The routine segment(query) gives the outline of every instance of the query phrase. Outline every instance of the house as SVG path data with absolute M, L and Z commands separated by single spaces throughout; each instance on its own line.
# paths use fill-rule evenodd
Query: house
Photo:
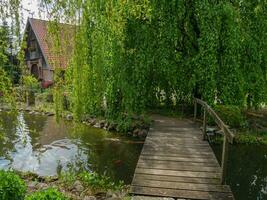
M 31 74 L 35 77 L 40 81 L 43 88 L 46 88 L 53 84 L 53 78 L 55 70 L 58 69 L 64 73 L 70 61 L 74 47 L 74 40 L 75 26 L 67 24 L 54 24 L 50 26 L 48 25 L 53 22 L 32 18 L 28 18 L 25 31 L 26 46 L 25 51 L 25 57 L 27 66 Z M 54 25 L 58 27 L 55 29 L 50 29 Z

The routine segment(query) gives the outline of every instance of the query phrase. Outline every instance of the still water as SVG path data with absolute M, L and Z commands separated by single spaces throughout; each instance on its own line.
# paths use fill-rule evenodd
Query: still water
M 267 200 L 267 146 L 261 145 L 231 145 L 229 151 L 229 159 L 227 177 L 227 184 L 230 185 L 233 192 L 236 200 Z M 221 160 L 221 151 L 222 147 L 219 145 L 213 145 L 212 147 L 215 153 L 218 160 Z
M 41 115 L 30 115 L 27 113 L 19 113 L 17 116 L 1 112 L 0 115 L 0 169 L 8 169 L 10 168 L 21 171 L 30 171 L 42 175 L 55 175 L 61 171 L 68 170 L 73 170 L 78 171 L 83 169 L 107 175 L 111 177 L 115 180 L 122 180 L 130 184 L 134 171 L 142 146 L 142 142 L 131 140 L 96 128 L 92 128 L 85 125 L 75 125 L 70 122 L 61 121 L 57 123 L 54 117 L 49 117 Z

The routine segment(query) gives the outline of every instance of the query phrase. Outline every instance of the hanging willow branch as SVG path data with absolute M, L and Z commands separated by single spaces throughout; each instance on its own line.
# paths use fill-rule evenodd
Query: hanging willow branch
M 192 96 L 196 96 L 212 104 L 216 103 L 258 107 L 267 101 L 267 72 L 266 11 L 266 0 L 232 1 L 223 0 L 217 1 L 202 0 L 194 1 L 184 0 L 158 1 L 154 0 L 130 1 L 119 0 L 119 1 L 69 1 L 45 1 L 54 17 L 63 15 L 66 22 L 73 22 L 78 26 L 74 54 L 69 72 L 70 81 L 69 82 L 72 95 L 72 103 L 74 112 L 79 119 L 85 114 L 102 115 L 113 118 L 138 113 L 143 113 L 151 107 L 160 106 L 174 106 L 183 101 L 190 101 Z

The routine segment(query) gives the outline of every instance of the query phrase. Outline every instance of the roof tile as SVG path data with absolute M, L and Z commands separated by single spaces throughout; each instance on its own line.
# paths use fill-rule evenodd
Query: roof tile
M 51 22 L 43 20 L 31 18 L 30 17 L 29 21 L 36 36 L 43 55 L 48 63 L 53 69 L 58 68 L 66 69 L 71 58 L 74 47 L 74 42 L 75 26 L 67 24 L 61 24 L 63 23 L 58 24 L 58 35 L 55 33 L 51 33 L 51 29 L 49 29 L 49 23 L 52 23 Z M 55 45 L 57 40 L 54 38 L 57 36 L 60 38 L 58 47 L 55 47 L 58 45 Z

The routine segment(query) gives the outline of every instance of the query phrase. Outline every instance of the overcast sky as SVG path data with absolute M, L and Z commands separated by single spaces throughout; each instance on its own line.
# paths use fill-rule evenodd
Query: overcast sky
M 22 29 L 23 31 L 28 17 L 32 17 L 40 19 L 46 19 L 45 12 L 40 10 L 40 0 L 22 0 L 21 6 L 22 4 L 22 8 L 23 7 L 21 15 L 22 27 Z

